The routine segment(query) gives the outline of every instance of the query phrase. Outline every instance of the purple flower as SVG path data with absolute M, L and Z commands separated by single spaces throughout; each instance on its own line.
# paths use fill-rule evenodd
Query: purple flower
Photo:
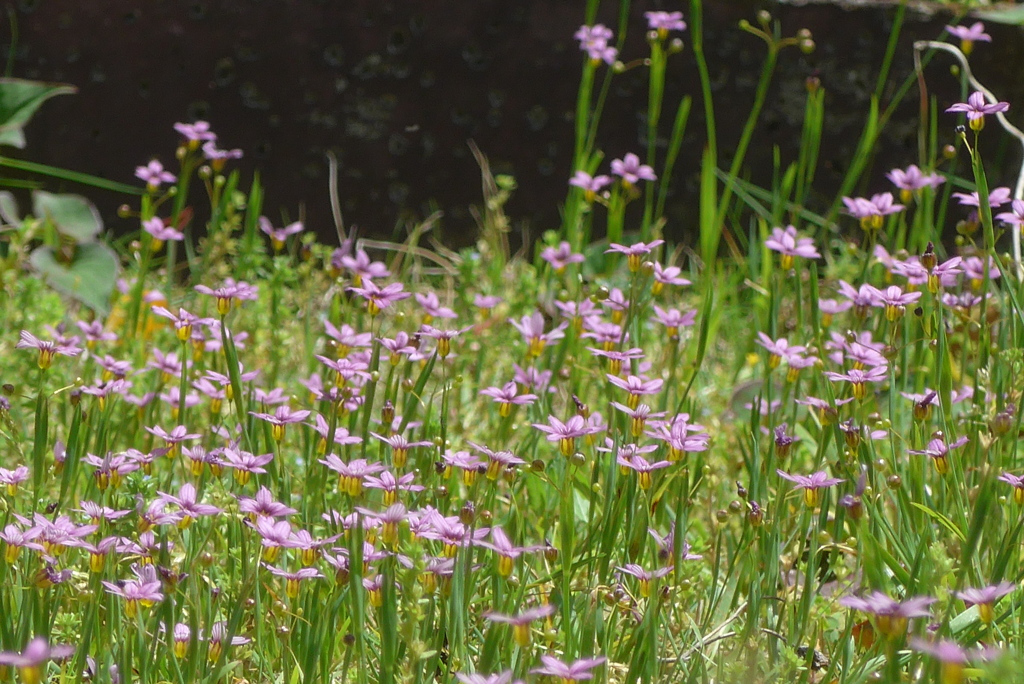
M 390 272 L 384 263 L 372 261 L 364 249 L 357 249 L 355 257 L 344 255 L 340 256 L 340 264 L 350 272 L 353 285 L 357 287 L 361 285 L 363 278 L 371 279 L 378 278 L 385 278 L 390 276 Z
M 887 368 L 883 366 L 876 366 L 866 370 L 853 368 L 845 373 L 831 372 L 832 371 L 825 372 L 825 376 L 834 382 L 846 381 L 850 383 L 854 397 L 858 399 L 864 399 L 867 395 L 867 383 L 878 383 L 882 382 L 887 378 L 888 372 Z
M 1010 188 L 1004 186 L 993 189 L 988 196 L 988 203 L 991 208 L 997 208 L 1010 201 L 1011 201 L 1011 192 Z M 960 204 L 966 206 L 980 207 L 980 200 L 977 192 L 969 193 L 952 193 L 952 196 L 957 198 Z
M 375 316 L 395 302 L 405 299 L 412 295 L 408 292 L 404 292 L 404 286 L 400 283 L 392 283 L 380 288 L 373 281 L 367 280 L 362 283 L 362 287 L 352 286 L 347 289 L 362 297 L 366 302 L 367 310 L 371 316 Z
M 380 489 L 383 493 L 383 502 L 385 506 L 393 506 L 397 501 L 398 491 L 419 492 L 425 489 L 422 485 L 413 484 L 416 476 L 414 473 L 408 473 L 397 478 L 389 471 L 384 470 L 379 477 L 373 476 L 366 476 L 364 486 L 369 489 Z
M 487 675 L 476 673 L 469 674 L 463 673 L 456 673 L 456 678 L 463 684 L 511 684 L 513 674 L 510 670 L 505 672 Z M 522 684 L 518 682 L 515 684 Z
M 348 494 L 352 497 L 356 497 L 362 494 L 364 477 L 377 474 L 386 468 L 382 463 L 371 463 L 363 459 L 355 459 L 347 463 L 334 454 L 328 454 L 324 459 L 320 459 L 319 462 L 339 474 L 339 490 Z
M 607 44 L 613 37 L 612 31 L 602 24 L 591 26 L 582 25 L 574 35 L 580 45 L 580 49 L 588 54 L 588 58 L 596 65 L 602 61 L 610 65 L 614 63 L 617 55 L 617 49 Z
M 534 621 L 548 617 L 556 612 L 555 606 L 551 604 L 544 604 L 526 610 L 518 615 L 512 616 L 495 613 L 485 613 L 484 618 L 492 622 L 512 625 L 514 638 L 519 647 L 526 648 L 530 643 L 530 624 Z
M 202 436 L 197 433 L 189 433 L 186 427 L 182 425 L 178 425 L 168 433 L 162 426 L 149 427 L 145 427 L 146 431 L 164 440 L 167 446 L 172 449 L 177 445 L 183 442 L 198 439 Z M 173 450 L 167 453 L 168 457 L 174 455 Z
M 197 502 L 197 493 L 195 487 L 190 482 L 182 485 L 177 496 L 170 495 L 162 492 L 158 492 L 158 498 L 164 502 L 174 504 L 180 509 L 181 517 L 177 523 L 179 528 L 183 529 L 189 526 L 194 518 L 205 516 L 214 516 L 220 513 L 221 509 L 209 504 L 205 504 Z
M 6 545 L 4 560 L 9 564 L 13 564 L 17 561 L 22 549 L 30 549 L 39 552 L 45 552 L 44 546 L 34 541 L 41 535 L 42 531 L 39 527 L 30 527 L 24 530 L 16 524 L 12 523 L 6 526 L 0 534 L 0 538 Z M 25 520 L 24 524 L 29 525 L 29 521 Z
M 691 281 L 681 277 L 682 269 L 676 266 L 671 266 L 663 267 L 657 260 L 654 264 L 654 282 L 652 285 L 652 294 L 656 295 L 660 294 L 665 285 L 685 286 L 691 284 Z
M 39 353 L 37 364 L 41 370 L 45 370 L 51 366 L 55 355 L 76 356 L 82 352 L 81 348 L 68 343 L 40 339 L 23 329 L 20 333 L 20 340 L 15 347 L 19 349 L 36 349 Z
M 106 331 L 102 321 L 96 320 L 89 322 L 79 320 L 75 323 L 85 337 L 87 345 L 91 350 L 97 342 L 114 341 L 118 340 L 118 336 L 115 332 Z
M 234 646 L 243 645 L 249 643 L 252 639 L 242 636 L 230 635 L 227 623 L 223 621 L 218 621 L 211 627 L 208 642 L 209 644 L 207 658 L 209 662 L 217 662 L 220 658 L 223 651 L 225 641 L 230 645 Z
M 457 317 L 456 313 L 451 309 L 447 307 L 441 306 L 439 299 L 435 292 L 415 293 L 415 299 L 424 308 L 424 314 L 423 323 L 428 324 L 435 318 L 439 318 L 452 319 Z
M 434 510 L 420 521 L 418 535 L 423 538 L 443 542 L 443 555 L 447 558 L 455 558 L 458 548 L 479 545 L 480 541 L 490 533 L 489 528 L 472 529 L 461 522 L 458 517 L 443 517 Z
M 846 480 L 830 477 L 826 471 L 818 471 L 808 476 L 802 475 L 793 475 L 777 469 L 777 474 L 784 479 L 794 483 L 796 489 L 804 489 L 804 500 L 806 505 L 812 508 L 817 505 L 819 498 L 819 490 L 825 488 L 844 482 Z
M 456 467 L 463 471 L 463 482 L 468 487 L 473 485 L 477 473 L 482 470 L 483 462 L 473 454 L 463 450 L 453 452 L 449 451 L 444 452 L 441 457 L 441 462 L 444 466 L 444 477 L 447 478 L 451 471 L 451 467 Z
M 766 334 L 762 332 L 758 332 L 758 338 L 757 343 L 768 351 L 769 355 L 768 362 L 769 369 L 777 368 L 783 358 L 788 360 L 790 356 L 798 355 L 806 351 L 806 347 L 801 345 L 790 345 L 786 338 L 781 338 L 777 340 L 773 340 Z
M 297 510 L 275 500 L 270 490 L 262 485 L 254 498 L 238 497 L 239 511 L 248 515 L 268 518 L 283 517 L 296 514 Z
M 152 306 L 151 309 L 154 314 L 160 317 L 170 320 L 175 327 L 176 335 L 181 342 L 185 342 L 191 339 L 192 335 L 192 330 L 195 325 L 199 325 L 211 323 L 213 319 L 205 318 L 201 318 L 189 312 L 182 308 L 176 314 L 162 306 Z
M 649 243 L 638 242 L 628 246 L 615 243 L 611 243 L 609 249 L 604 253 L 611 253 L 615 252 L 627 255 L 629 270 L 634 273 L 639 271 L 642 261 L 642 257 L 648 254 L 655 248 L 665 243 L 664 240 L 657 239 Z
M 507 383 L 500 388 L 496 387 L 489 387 L 480 391 L 481 395 L 488 396 L 499 403 L 499 415 L 504 418 L 509 417 L 513 405 L 530 405 L 539 398 L 533 394 L 518 394 L 518 384 L 513 380 Z
M 1009 104 L 1005 102 L 996 102 L 988 104 L 984 93 L 975 90 L 968 98 L 967 103 L 957 103 L 944 110 L 948 113 L 966 113 L 970 128 L 976 132 L 981 130 L 984 126 L 984 117 L 989 114 L 1004 112 L 1009 109 Z
M 231 277 L 225 279 L 221 287 L 215 289 L 201 284 L 194 287 L 197 292 L 217 298 L 217 306 L 218 312 L 222 317 L 229 312 L 233 303 L 249 300 L 254 301 L 258 299 L 258 287 L 243 281 L 237 282 Z
M 286 596 L 292 599 L 296 599 L 299 594 L 300 584 L 302 580 L 316 578 L 323 578 L 324 576 L 318 569 L 310 567 L 304 567 L 293 573 L 275 566 L 267 565 L 267 569 L 273 574 L 286 580 Z
M 921 292 L 913 292 L 903 293 L 901 289 L 897 286 L 890 286 L 883 291 L 875 290 L 875 306 L 884 307 L 887 320 L 894 322 L 903 316 L 906 305 L 914 303 L 922 296 Z
M 215 172 L 220 172 L 228 159 L 239 159 L 243 157 L 243 153 L 241 149 L 224 150 L 217 147 L 214 141 L 207 141 L 202 146 L 202 152 L 204 156 L 211 164 Z
M 27 684 L 38 684 L 42 679 L 42 667 L 51 660 L 60 661 L 70 658 L 75 653 L 75 647 L 68 645 L 60 645 L 50 646 L 48 640 L 45 636 L 36 636 L 25 647 L 21 653 L 10 651 L 0 652 L 0 665 L 14 667 L 19 670 L 21 681 Z
M 891 193 L 887 192 L 873 195 L 870 199 L 842 197 L 842 201 L 845 205 L 848 214 L 860 220 L 861 228 L 867 231 L 880 229 L 883 224 L 883 217 L 904 210 L 904 205 L 895 204 Z
M 646 570 L 637 564 L 628 564 L 624 566 L 615 568 L 619 573 L 631 575 L 639 581 L 639 593 L 642 598 L 650 598 L 650 585 L 653 580 L 664 576 L 672 571 L 672 567 L 668 566 L 660 568 L 652 572 Z
M 983 660 L 991 660 L 999 655 L 999 650 L 992 647 L 977 649 L 965 650 L 955 642 L 947 640 L 927 641 L 913 636 L 909 642 L 910 647 L 917 651 L 930 655 L 940 662 L 940 681 L 946 683 L 958 683 L 964 681 L 964 667 L 972 661 Z
M 667 36 L 668 32 L 674 30 L 682 31 L 686 29 L 686 24 L 682 17 L 682 12 L 676 11 L 672 12 L 660 11 L 647 11 L 645 15 L 650 30 L 657 32 L 659 39 L 664 40 Z
M 0 485 L 5 486 L 8 496 L 13 497 L 16 493 L 19 484 L 26 481 L 29 476 L 29 469 L 25 466 L 19 466 L 12 470 L 0 467 Z
M 541 258 L 549 263 L 556 272 L 561 273 L 569 264 L 576 263 L 582 263 L 585 259 L 584 255 L 572 252 L 571 246 L 567 241 L 563 241 L 556 247 L 547 247 L 542 251 Z
M 882 592 L 876 591 L 863 597 L 853 596 L 846 596 L 840 599 L 839 603 L 845 607 L 867 613 L 873 616 L 875 627 L 878 632 L 891 639 L 902 637 L 906 632 L 909 619 L 931 616 L 928 607 L 937 600 L 930 597 L 913 597 L 899 603 Z
M 279 444 L 284 439 L 285 425 L 301 422 L 309 416 L 312 411 L 306 410 L 293 410 L 286 405 L 280 405 L 276 407 L 274 414 L 251 412 L 249 413 L 255 417 L 270 423 L 272 436 Z
M 548 417 L 548 425 L 538 424 L 533 424 L 534 427 L 547 434 L 546 439 L 551 442 L 558 442 L 560 451 L 563 456 L 570 457 L 575 451 L 575 439 L 599 432 L 599 430 L 586 425 L 584 418 L 578 415 L 573 415 L 564 423 L 552 415 Z
M 301 232 L 305 227 L 299 220 L 281 228 L 275 228 L 269 219 L 263 215 L 259 219 L 260 229 L 270 237 L 274 250 L 278 252 L 282 250 L 288 237 L 291 235 Z
M 607 379 L 614 385 L 629 392 L 630 396 L 628 403 L 630 409 L 636 409 L 641 395 L 650 395 L 657 394 L 661 389 L 664 383 L 662 379 L 658 378 L 652 379 L 631 375 L 624 379 L 618 376 L 606 374 Z
M 1020 229 L 1024 226 L 1024 200 L 1020 199 L 1012 199 L 1012 211 L 999 213 L 995 218 L 1009 225 L 1014 226 Z
M 451 330 L 443 330 L 427 325 L 423 325 L 419 333 L 425 337 L 429 337 L 437 341 L 437 353 L 439 357 L 443 359 L 449 357 L 451 350 L 450 343 L 453 338 L 469 330 L 471 326 L 466 328 Z
M 991 585 L 980 588 L 966 588 L 955 593 L 956 597 L 968 604 L 977 606 L 980 620 L 986 624 L 991 623 L 994 617 L 993 607 L 998 600 L 1014 591 L 1017 587 L 1014 583 L 1003 581 L 996 585 Z
M 673 462 L 678 461 L 687 453 L 707 450 L 710 441 L 710 437 L 702 425 L 690 423 L 688 414 L 682 413 L 675 416 L 669 421 L 659 421 L 648 435 L 656 439 L 664 441 L 668 444 L 668 461 Z
M 545 322 L 543 314 L 538 311 L 530 316 L 523 316 L 521 320 L 509 319 L 510 323 L 519 331 L 528 345 L 530 356 L 535 358 L 541 355 L 546 345 L 557 340 L 564 338 L 564 331 L 568 324 L 564 322 L 547 333 L 544 332 Z
M 845 281 L 840 280 L 839 290 L 840 294 L 847 298 L 853 305 L 856 315 L 861 318 L 865 316 L 868 308 L 874 305 L 877 289 L 866 283 L 862 284 L 859 288 L 855 288 Z
M 163 183 L 172 183 L 176 181 L 176 176 L 166 171 L 160 162 L 154 159 L 150 161 L 147 165 L 136 167 L 135 172 L 136 177 L 146 182 L 148 190 L 155 191 Z
M 551 380 L 553 376 L 553 370 L 539 370 L 531 365 L 524 369 L 513 362 L 514 376 L 514 380 L 525 389 L 529 389 L 539 392 L 554 392 L 556 388 L 550 387 Z
M 392 464 L 395 468 L 400 469 L 404 467 L 407 461 L 409 449 L 415 447 L 433 446 L 433 442 L 429 441 L 422 441 L 410 442 L 403 434 L 394 434 L 386 437 L 372 432 L 370 434 L 374 437 L 389 445 L 392 450 Z
M 477 294 L 474 297 L 473 304 L 481 313 L 485 317 L 490 315 L 491 310 L 504 301 L 500 296 Z
M 669 338 L 673 340 L 678 339 L 680 327 L 689 327 L 695 324 L 696 316 L 696 310 L 691 310 L 684 313 L 676 309 L 662 309 L 658 305 L 654 305 L 655 315 L 651 320 L 660 323 L 665 326 Z
M 1014 501 L 1019 505 L 1024 505 L 1024 476 L 1017 476 L 1007 472 L 1003 472 L 998 479 L 1009 484 L 1014 487 Z
M 909 202 L 917 190 L 927 187 L 935 188 L 946 181 L 936 173 L 924 174 L 917 165 L 912 164 L 906 170 L 894 169 L 887 174 L 887 178 L 901 191 L 901 201 Z
M 417 351 L 416 347 L 411 344 L 409 335 L 402 331 L 396 333 L 395 338 L 380 338 L 379 341 L 384 349 L 388 350 L 389 354 L 389 360 L 392 365 L 396 366 L 400 363 L 402 355 L 408 356 Z
M 577 170 L 574 175 L 569 181 L 569 185 L 581 188 L 584 192 L 584 196 L 587 202 L 593 202 L 596 196 L 603 188 L 612 183 L 611 177 L 606 175 L 593 176 L 582 170 Z
M 506 578 L 510 576 L 513 569 L 514 560 L 525 553 L 530 553 L 542 550 L 544 546 L 532 546 L 518 547 L 514 545 L 503 530 L 499 527 L 493 527 L 491 531 L 492 542 L 479 541 L 478 545 L 489 549 L 498 554 L 498 571 L 501 576 Z
M 611 402 L 612 406 L 625 413 L 630 417 L 630 433 L 634 438 L 638 438 L 643 434 L 647 418 L 658 419 L 664 416 L 664 412 L 651 413 L 651 407 L 645 404 L 638 404 L 634 407 L 629 406 L 616 402 Z
M 467 442 L 471 447 L 483 454 L 488 458 L 488 464 L 486 472 L 487 478 L 493 481 L 496 480 L 503 471 L 514 469 L 514 466 L 522 464 L 526 462 L 510 451 L 505 450 L 499 451 L 494 451 L 485 446 L 476 444 L 472 442 Z
M 603 664 L 607 659 L 603 657 L 579 659 L 569 665 L 551 655 L 541 654 L 541 660 L 544 666 L 531 670 L 532 673 L 548 675 L 559 678 L 563 683 L 593 679 L 591 670 Z
M 657 178 L 652 168 L 648 165 L 640 163 L 639 156 L 631 152 L 624 155 L 624 159 L 613 159 L 611 163 L 611 170 L 613 174 L 619 176 L 627 187 L 637 184 L 640 180 L 655 181 Z
M 930 456 L 933 460 L 936 470 L 941 476 L 949 472 L 948 455 L 950 450 L 962 447 L 969 441 L 967 436 L 963 436 L 952 443 L 947 445 L 944 436 L 941 432 L 937 432 L 929 442 L 926 448 L 922 450 L 908 450 L 909 454 Z
M 772 235 L 765 242 L 765 246 L 772 250 L 779 252 L 782 256 L 780 265 L 783 270 L 789 270 L 793 265 L 794 256 L 809 259 L 817 259 L 821 257 L 816 249 L 812 238 L 798 238 L 796 227 L 789 225 L 784 228 L 773 228 Z
M 136 616 L 139 603 L 148 608 L 164 598 L 162 591 L 162 585 L 156 574 L 155 566 L 145 565 L 140 568 L 136 579 L 125 581 L 119 584 L 106 581 L 101 581 L 108 593 L 122 597 L 125 601 L 125 614 L 130 619 Z
M 202 141 L 215 141 L 217 136 L 210 129 L 210 123 L 200 120 L 192 124 L 180 123 L 174 123 L 174 129 L 185 138 L 193 149 Z
M 991 36 L 985 33 L 985 25 L 981 22 L 976 22 L 969 27 L 965 26 L 954 26 L 948 25 L 944 27 L 950 34 L 965 42 L 991 42 Z M 969 50 L 964 49 L 965 54 L 969 54 Z
M 267 563 L 274 563 L 277 559 L 281 548 L 297 548 L 300 544 L 294 539 L 290 522 L 284 520 L 276 521 L 271 518 L 261 516 L 256 518 L 255 529 L 260 536 L 263 549 L 262 558 Z
M 162 245 L 165 241 L 180 241 L 184 239 L 184 234 L 172 227 L 166 224 L 164 220 L 158 217 L 154 217 L 142 222 L 143 230 L 147 233 L 152 236 L 153 240 L 151 244 L 151 249 L 156 252 Z

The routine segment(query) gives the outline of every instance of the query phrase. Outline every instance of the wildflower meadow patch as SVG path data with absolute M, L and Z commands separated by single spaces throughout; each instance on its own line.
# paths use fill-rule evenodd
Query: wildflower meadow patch
M 808 79 L 803 141 L 793 160 L 778 159 L 771 189 L 746 181 L 743 162 L 756 130 L 780 49 L 815 49 L 808 31 L 788 38 L 765 12 L 736 29 L 766 45 L 765 64 L 748 120 L 726 168 L 716 139 L 712 88 L 703 50 L 701 3 L 694 2 L 686 22 L 679 11 L 648 12 L 646 54 L 624 54 L 624 30 L 595 23 L 596 2 L 575 37 L 582 53 L 575 145 L 561 225 L 519 254 L 509 254 L 504 204 L 515 182 L 483 169 L 485 194 L 477 246 L 458 252 L 421 245 L 426 223 L 398 244 L 359 238 L 336 211 L 338 242 L 323 245 L 301 221 L 269 216 L 258 177 L 246 187 L 219 135 L 204 121 L 178 123 L 174 168 L 156 159 L 138 167 L 131 197 L 119 213 L 137 228 L 127 240 L 110 242 L 86 197 L 38 193 L 24 216 L 10 192 L 3 195 L 0 438 L 0 681 L 465 683 L 556 682 L 944 682 L 1015 680 L 1020 670 L 1024 483 L 1021 438 L 1024 320 L 1020 231 L 1024 218 L 1024 171 L 1013 188 L 988 186 L 979 139 L 1024 137 L 1010 122 L 1020 105 L 1000 101 L 971 75 L 966 55 L 990 39 L 981 24 L 947 27 L 945 40 L 916 43 L 917 62 L 954 58 L 964 85 L 961 102 L 938 102 L 915 72 L 898 94 L 873 93 L 860 149 L 835 199 L 813 195 L 827 86 Z M 609 86 L 627 68 L 649 72 L 646 150 L 601 150 L 601 112 Z M 870 174 L 872 147 L 892 108 L 915 87 L 921 89 L 920 149 L 904 168 Z M 693 244 L 669 241 L 663 210 L 672 172 L 682 164 L 699 171 L 700 208 Z M 681 146 L 693 100 L 662 102 L 664 81 L 683 59 L 697 65 L 708 130 L 703 152 Z M 48 171 L 87 186 L 105 181 Z

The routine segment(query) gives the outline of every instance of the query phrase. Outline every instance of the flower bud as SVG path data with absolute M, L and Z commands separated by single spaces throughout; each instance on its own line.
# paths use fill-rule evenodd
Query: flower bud
M 559 555 L 559 551 L 554 547 L 549 544 L 544 548 L 544 555 L 546 560 L 550 563 L 555 563 L 558 559 Z

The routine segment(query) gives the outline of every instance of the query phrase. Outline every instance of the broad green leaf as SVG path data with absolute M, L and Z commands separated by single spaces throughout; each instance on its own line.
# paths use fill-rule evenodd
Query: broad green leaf
M 1007 9 L 995 9 L 980 11 L 974 13 L 977 17 L 983 20 L 1002 24 L 1024 26 L 1024 5 L 1019 6 L 1013 6 Z
M 16 225 L 21 223 L 21 218 L 19 215 L 17 203 L 13 194 L 9 191 L 0 191 L 0 217 L 6 223 L 10 225 Z
M 114 290 L 119 270 L 118 258 L 111 248 L 104 244 L 96 242 L 77 246 L 74 257 L 68 265 L 58 262 L 54 249 L 47 246 L 38 247 L 29 257 L 30 264 L 44 279 L 54 289 L 83 303 L 102 315 L 106 315 L 109 311 L 111 296 Z
M 70 194 L 54 194 L 43 191 L 34 191 L 33 196 L 33 213 L 38 218 L 51 221 L 61 235 L 71 238 L 78 244 L 92 242 L 103 229 L 102 221 L 98 211 L 92 203 L 82 196 Z
M 22 128 L 31 118 L 40 105 L 49 98 L 57 95 L 74 93 L 78 90 L 72 85 L 48 83 L 12 78 L 0 78 L 0 143 L 20 148 L 24 148 L 25 140 Z

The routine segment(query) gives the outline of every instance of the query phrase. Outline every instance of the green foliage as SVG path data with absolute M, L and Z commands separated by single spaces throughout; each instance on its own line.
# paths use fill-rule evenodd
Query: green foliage
M 29 121 L 37 109 L 48 99 L 58 95 L 75 93 L 77 88 L 64 84 L 52 84 L 13 78 L 0 78 L 0 145 L 8 145 L 22 149 L 25 145 L 23 128 Z
M 109 313 L 111 299 L 120 267 L 118 255 L 108 246 L 98 241 L 76 246 L 70 259 L 63 260 L 60 253 L 50 246 L 40 246 L 30 254 L 29 263 L 50 287 L 84 304 L 103 316 Z

